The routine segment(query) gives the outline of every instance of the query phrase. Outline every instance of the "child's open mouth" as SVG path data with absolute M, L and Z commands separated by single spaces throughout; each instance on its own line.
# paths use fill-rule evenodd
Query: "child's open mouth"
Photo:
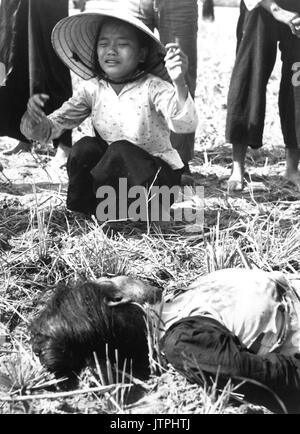
M 105 63 L 109 65 L 115 65 L 119 63 L 117 60 L 108 59 L 104 61 L 106 62 Z

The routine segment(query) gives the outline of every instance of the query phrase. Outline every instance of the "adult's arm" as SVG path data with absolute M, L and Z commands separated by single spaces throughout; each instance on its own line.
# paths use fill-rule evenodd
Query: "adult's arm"
M 248 10 L 251 10 L 259 6 L 263 7 L 265 9 L 278 21 L 289 26 L 293 34 L 300 38 L 300 18 L 298 13 L 291 11 L 285 9 L 279 6 L 276 1 L 272 0 L 243 0 Z

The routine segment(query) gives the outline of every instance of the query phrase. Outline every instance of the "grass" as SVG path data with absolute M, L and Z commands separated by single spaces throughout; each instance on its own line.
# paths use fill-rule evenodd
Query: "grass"
M 5 177 L 0 179 L 0 413 L 66 414 L 71 413 L 144 413 L 167 414 L 252 413 L 267 413 L 267 409 L 243 404 L 237 399 L 238 393 L 229 382 L 221 393 L 217 393 L 217 379 L 202 387 L 190 384 L 162 360 L 157 358 L 158 346 L 157 340 L 150 341 L 152 374 L 150 380 L 142 383 L 133 378 L 125 379 L 123 367 L 118 367 L 119 377 L 114 377 L 112 368 L 108 364 L 104 373 L 96 363 L 96 370 L 86 369 L 80 376 L 78 389 L 68 393 L 60 392 L 58 383 L 43 368 L 31 351 L 28 324 L 43 307 L 57 283 L 83 277 L 96 278 L 103 275 L 127 274 L 153 280 L 163 287 L 165 299 L 169 300 L 185 288 L 198 276 L 213 270 L 228 267 L 246 267 L 297 273 L 300 263 L 300 240 L 299 221 L 300 195 L 283 181 L 284 157 L 277 108 L 279 69 L 278 63 L 269 84 L 264 148 L 255 152 L 249 151 L 247 158 L 248 171 L 252 179 L 244 193 L 228 196 L 222 184 L 229 175 L 231 162 L 231 149 L 224 141 L 227 90 L 234 57 L 235 41 L 234 30 L 238 13 L 237 8 L 216 8 L 216 24 L 199 21 L 199 72 L 196 102 L 201 118 L 196 137 L 196 152 L 191 167 L 197 183 L 205 188 L 205 216 L 203 232 L 188 232 L 185 224 L 170 224 L 163 227 L 127 222 L 104 224 L 73 215 L 65 209 L 65 187 L 57 189 L 50 185 L 43 166 L 52 158 L 51 154 L 39 154 L 42 166 L 40 173 L 37 161 L 28 155 L 3 159 L 4 172 L 13 183 L 9 185 Z M 89 125 L 73 132 L 75 139 L 88 130 Z M 45 175 L 48 184 L 39 185 L 39 173 Z M 123 392 L 129 384 L 133 387 L 130 392 Z M 1 141 L 0 146 L 5 150 L 5 143 Z
M 6 341 L 0 348 L 0 384 L 4 385 L 4 391 L 0 387 L 0 412 L 21 412 L 40 413 L 43 400 L 43 413 L 81 412 L 81 403 L 89 401 L 88 412 L 126 412 L 134 413 L 145 406 L 153 412 L 179 413 L 184 412 L 217 413 L 232 412 L 232 405 L 228 402 L 233 389 L 228 385 L 220 395 L 211 387 L 205 389 L 189 385 L 171 369 L 155 359 L 158 344 L 155 340 L 149 343 L 153 360 L 153 377 L 144 387 L 148 401 L 125 407 L 124 396 L 116 396 L 116 390 L 111 397 L 110 391 L 101 392 L 105 385 L 98 370 L 98 380 L 90 373 L 83 378 L 77 395 L 49 397 L 49 385 L 50 379 L 31 352 L 27 326 L 31 319 L 43 306 L 57 282 L 82 277 L 94 277 L 124 273 L 154 280 L 164 287 L 167 300 L 186 287 L 197 276 L 219 268 L 248 266 L 292 272 L 299 267 L 299 226 L 286 221 L 286 203 L 278 204 L 269 211 L 262 207 L 253 218 L 246 213 L 231 217 L 220 200 L 219 207 L 214 206 L 206 211 L 215 221 L 214 225 L 205 227 L 204 233 L 186 235 L 171 227 L 166 232 L 152 226 L 149 234 L 129 223 L 122 223 L 122 228 L 111 226 L 101 226 L 95 221 L 82 220 L 69 215 L 62 209 L 52 209 L 42 218 L 32 218 L 38 214 L 38 208 L 23 214 L 24 231 L 13 238 L 9 238 L 12 248 L 3 252 L 1 259 L 0 290 L 1 321 L 7 329 Z M 152 390 L 163 390 L 161 383 L 167 379 L 169 385 L 175 381 L 177 387 L 170 390 L 168 396 L 161 397 L 159 405 L 155 402 L 150 405 L 153 394 Z M 109 384 L 118 383 L 123 385 L 122 374 L 117 381 L 108 374 Z M 190 407 L 195 400 L 198 404 L 197 410 Z M 185 394 L 194 395 L 193 399 L 185 398 Z M 45 246 L 46 241 L 47 249 L 40 250 L 40 245 Z M 183 395 L 178 396 L 178 384 Z M 13 214 L 9 224 L 14 225 Z M 157 365 L 163 374 L 159 377 Z M 67 402 L 68 411 L 63 410 Z M 26 227 L 25 220 L 30 223 Z

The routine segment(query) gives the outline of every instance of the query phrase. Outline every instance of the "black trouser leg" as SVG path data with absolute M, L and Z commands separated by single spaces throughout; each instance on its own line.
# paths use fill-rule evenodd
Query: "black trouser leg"
M 160 3 L 160 11 L 158 27 L 161 41 L 164 45 L 174 41 L 174 37 L 178 38 L 180 45 L 182 49 L 188 57 L 188 70 L 185 77 L 191 94 L 194 98 L 197 80 L 197 44 L 198 22 L 198 2 L 195 0 L 166 0 Z M 183 162 L 187 163 L 194 157 L 194 147 L 195 133 L 182 134 L 171 132 L 171 141 L 172 145 L 178 152 Z
M 94 190 L 99 202 L 104 198 L 103 189 L 101 192 L 101 187 L 106 186 L 112 187 L 115 193 L 116 198 L 126 195 L 127 209 L 134 200 L 128 197 L 129 189 L 136 186 L 140 186 L 144 187 L 148 190 L 151 185 L 171 187 L 180 185 L 181 174 L 181 170 L 174 170 L 165 162 L 161 159 L 153 156 L 141 148 L 125 140 L 121 140 L 113 143 L 109 146 L 105 154 L 91 172 L 94 182 Z M 128 215 L 124 205 L 122 213 L 119 207 L 119 201 L 117 198 L 116 210 L 116 215 L 111 217 L 111 219 L 120 218 L 125 218 L 124 214 Z M 173 203 L 174 199 L 172 196 L 168 207 Z M 124 180 L 120 181 L 121 177 Z M 101 220 L 103 218 L 97 217 Z
M 265 10 L 261 6 L 251 11 L 247 11 L 243 1 L 241 3 L 241 11 L 237 31 L 237 41 L 238 39 L 236 58 L 232 73 L 228 95 L 227 108 L 226 131 L 226 141 L 233 144 L 238 144 L 250 146 L 254 148 L 258 148 L 262 146 L 266 104 L 266 92 L 267 84 L 274 66 L 276 57 L 278 36 L 278 25 L 274 18 Z
M 300 412 L 300 355 L 286 356 L 275 353 L 270 353 L 266 355 L 258 355 L 251 352 L 242 344 L 236 336 L 218 322 L 212 319 L 201 316 L 196 316 L 183 319 L 172 325 L 166 333 L 163 343 L 163 347 L 167 360 L 180 372 L 192 382 L 201 383 L 203 377 L 201 371 L 207 379 L 211 377 L 219 379 L 219 386 L 223 387 L 230 378 L 236 385 L 246 379 L 253 380 L 246 383 L 237 391 L 244 394 L 246 399 L 258 405 L 264 405 L 275 411 L 281 411 L 280 406 L 270 391 L 263 387 L 259 386 L 259 383 L 273 391 L 282 401 L 290 412 Z
M 279 109 L 282 129 L 284 140 L 286 147 L 296 149 L 300 147 L 300 85 L 295 86 L 293 79 L 293 75 L 295 71 L 293 68 L 295 64 L 299 64 L 300 60 L 300 40 L 296 36 L 292 34 L 289 27 L 283 24 L 280 27 L 280 46 L 282 62 L 282 71 L 279 98 Z
M 73 211 L 77 211 L 87 213 L 94 213 L 96 206 L 96 199 L 93 184 L 93 179 L 90 172 L 94 166 L 98 163 L 105 153 L 108 145 L 101 139 L 94 137 L 84 137 L 77 142 L 72 148 L 67 164 L 67 171 L 69 178 L 69 184 L 67 196 L 67 208 Z
M 92 172 L 95 188 L 96 189 L 104 185 L 110 185 L 117 189 L 120 178 L 126 178 L 127 182 L 128 188 L 139 185 L 146 186 L 150 186 L 155 179 L 154 185 L 164 185 L 170 187 L 174 185 L 180 185 L 180 179 L 181 171 L 172 169 L 168 164 L 159 158 L 151 155 L 141 148 L 125 140 L 121 140 L 113 143 L 108 147 L 107 151 L 99 163 L 93 168 Z

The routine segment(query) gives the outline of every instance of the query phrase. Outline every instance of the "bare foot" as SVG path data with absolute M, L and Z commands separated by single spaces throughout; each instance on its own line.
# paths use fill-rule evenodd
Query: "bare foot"
M 228 180 L 227 185 L 227 191 L 230 192 L 238 191 L 242 191 L 244 187 L 244 179 L 242 175 L 237 175 L 233 173 L 232 174 Z
M 19 141 L 17 145 L 13 148 L 10 150 L 3 152 L 3 154 L 8 156 L 22 152 L 30 152 L 32 147 L 31 143 Z
M 298 191 L 300 191 L 300 173 L 299 171 L 295 171 L 295 172 L 286 173 L 285 176 L 285 178 L 296 186 Z

